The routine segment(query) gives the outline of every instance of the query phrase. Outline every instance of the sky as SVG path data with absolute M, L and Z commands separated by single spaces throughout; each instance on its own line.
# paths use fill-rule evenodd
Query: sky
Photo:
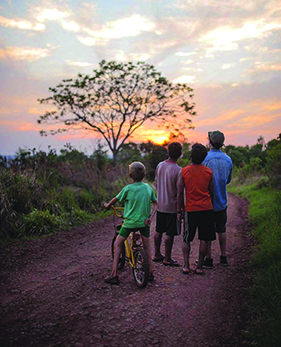
M 187 83 L 194 91 L 195 110 L 198 114 L 193 119 L 194 130 L 184 132 L 189 142 L 207 143 L 207 131 L 220 130 L 226 135 L 225 144 L 238 146 L 253 145 L 261 135 L 267 142 L 278 136 L 281 131 L 281 0 L 273 0 L 131 0 L 0 0 L 0 155 L 14 155 L 19 148 L 26 149 L 33 148 L 47 150 L 49 146 L 59 150 L 69 142 L 77 149 L 90 153 L 97 148 L 97 139 L 94 134 L 74 132 L 41 138 L 39 131 L 47 128 L 37 123 L 37 119 L 46 112 L 46 105 L 39 104 L 38 99 L 50 96 L 49 87 L 55 87 L 63 78 L 77 78 L 78 73 L 91 74 L 101 60 L 124 62 L 144 61 L 152 65 L 173 83 Z M 169 136 L 164 130 L 144 124 L 131 140 L 135 142 L 151 140 L 159 144 Z

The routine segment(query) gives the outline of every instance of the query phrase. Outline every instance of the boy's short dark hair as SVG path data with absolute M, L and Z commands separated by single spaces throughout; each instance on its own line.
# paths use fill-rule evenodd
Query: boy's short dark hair
M 199 143 L 195 143 L 192 147 L 191 153 L 191 157 L 192 163 L 197 164 L 201 164 L 207 155 L 207 148 L 203 145 Z
M 141 182 L 145 176 L 146 169 L 144 165 L 140 162 L 134 162 L 129 165 L 129 172 L 130 176 L 133 180 L 137 182 Z
M 168 154 L 171 159 L 177 159 L 181 156 L 182 152 L 182 145 L 178 142 L 173 142 L 169 144 L 168 149 Z
M 217 130 L 218 131 L 212 131 L 208 132 L 208 134 L 209 140 L 212 146 L 216 149 L 217 149 L 221 148 L 224 144 L 225 137 L 223 133 Z

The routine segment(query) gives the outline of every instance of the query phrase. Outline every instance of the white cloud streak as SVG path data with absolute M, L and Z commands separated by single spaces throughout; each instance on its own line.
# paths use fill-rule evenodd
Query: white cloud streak
M 46 29 L 45 25 L 41 23 L 37 23 L 33 24 L 33 23 L 24 19 L 9 19 L 2 16 L 0 16 L 0 25 L 4 27 L 11 28 L 15 28 L 21 30 L 25 30 L 42 31 Z

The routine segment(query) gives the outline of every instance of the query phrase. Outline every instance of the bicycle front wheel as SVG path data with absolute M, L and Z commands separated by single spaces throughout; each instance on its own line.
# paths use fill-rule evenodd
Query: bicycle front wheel
M 149 275 L 149 265 L 148 261 L 147 256 L 143 248 L 139 248 L 134 251 L 135 268 L 134 266 L 133 271 L 134 280 L 139 288 L 143 288 L 147 286 Z
M 125 264 L 125 245 L 123 244 L 122 246 L 122 250 L 120 256 L 118 264 L 118 270 L 122 270 L 124 268 Z M 113 238 L 112 241 L 111 247 L 112 259 L 114 259 L 114 244 L 116 239 L 118 235 L 117 233 Z

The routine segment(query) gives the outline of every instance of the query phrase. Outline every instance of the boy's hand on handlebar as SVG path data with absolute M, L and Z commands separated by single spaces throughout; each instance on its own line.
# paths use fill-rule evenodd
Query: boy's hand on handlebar
M 106 210 L 110 209 L 110 204 L 105 203 L 103 206 Z

